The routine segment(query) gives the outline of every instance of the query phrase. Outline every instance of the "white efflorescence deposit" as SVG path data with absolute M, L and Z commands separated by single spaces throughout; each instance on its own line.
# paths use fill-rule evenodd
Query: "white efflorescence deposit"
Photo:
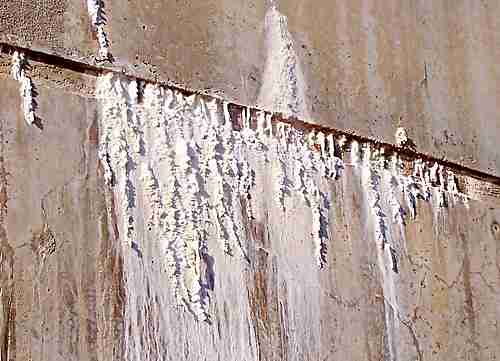
M 98 80 L 97 95 L 101 104 L 99 155 L 105 180 L 114 192 L 114 204 L 120 238 L 125 248 L 138 257 L 143 257 L 142 250 L 147 243 L 157 243 L 162 272 L 168 275 L 172 297 L 198 320 L 209 320 L 210 287 L 206 283 L 207 261 L 215 250 L 207 239 L 215 234 L 217 250 L 240 262 L 247 262 L 249 223 L 256 218 L 256 199 L 263 196 L 256 193 L 256 189 L 265 189 L 267 201 L 286 214 L 293 207 L 301 207 L 309 211 L 311 260 L 320 269 L 328 265 L 328 248 L 336 246 L 332 236 L 335 196 L 331 183 L 342 177 L 345 167 L 360 169 L 359 176 L 366 193 L 367 216 L 373 229 L 373 246 L 380 249 L 378 263 L 384 276 L 385 292 L 391 305 L 397 307 L 393 275 L 398 272 L 397 254 L 405 242 L 389 238 L 387 230 L 391 227 L 404 228 L 409 219 L 417 217 L 417 200 L 429 201 L 434 197 L 439 208 L 448 205 L 448 193 L 454 202 L 467 200 L 465 196 L 458 192 L 453 174 L 439 167 L 416 159 L 413 174 L 404 174 L 398 154 L 385 155 L 382 149 L 316 130 L 306 130 L 275 120 L 267 113 L 242 107 L 234 107 L 222 101 L 198 95 L 185 95 L 178 91 L 152 84 L 139 84 L 135 81 L 109 73 Z
M 295 50 L 294 40 L 288 29 L 288 22 L 287 17 L 280 13 L 274 1 L 266 13 L 264 28 L 265 34 L 266 63 L 263 78 L 263 84 L 259 94 L 259 98 L 258 103 L 267 108 L 273 109 L 288 115 L 293 115 L 303 119 L 309 119 L 309 109 L 306 99 L 305 91 L 307 86 L 302 67 L 298 56 Z
M 104 15 L 104 4 L 103 0 L 87 0 L 87 8 L 88 12 L 91 22 L 92 27 L 98 42 L 98 53 L 97 60 L 102 61 L 110 59 L 110 55 L 109 42 L 107 35 L 105 31 L 106 19 Z
M 27 61 L 24 52 L 14 51 L 12 58 L 11 74 L 14 79 L 19 82 L 20 86 L 19 90 L 22 101 L 22 105 L 25 122 L 29 125 L 33 125 L 36 121 L 36 117 L 35 113 L 36 105 L 34 90 L 31 78 L 26 73 Z

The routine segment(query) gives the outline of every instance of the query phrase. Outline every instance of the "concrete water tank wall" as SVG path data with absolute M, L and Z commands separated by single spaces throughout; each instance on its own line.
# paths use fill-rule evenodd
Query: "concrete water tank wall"
M 500 357 L 500 238 L 498 138 L 499 6 L 495 1 L 424 1 L 250 2 L 93 1 L 27 2 L 14 0 L 0 3 L 0 271 L 0 360 L 494 360 Z M 397 127 L 404 127 L 415 147 L 399 147 L 393 143 Z M 25 55 L 22 83 L 12 72 L 15 52 Z M 92 17 L 93 6 L 99 6 L 100 21 Z M 36 116 L 36 124 L 28 124 L 31 109 Z

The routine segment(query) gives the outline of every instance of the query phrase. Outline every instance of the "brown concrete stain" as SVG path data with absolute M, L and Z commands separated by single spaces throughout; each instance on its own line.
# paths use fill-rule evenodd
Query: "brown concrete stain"
M 8 173 L 5 167 L 4 152 L 4 124 L 2 120 L 0 127 L 0 207 L 0 355 L 2 360 L 14 360 L 16 356 L 15 339 L 15 313 L 14 284 L 14 250 L 9 242 L 4 224 L 8 209 L 7 203 L 8 199 L 8 195 L 7 191 L 8 183 L 7 179 Z
M 119 236 L 113 197 L 111 194 L 108 207 L 104 203 L 98 212 L 99 226 L 100 247 L 98 255 L 98 268 L 99 272 L 98 283 L 98 287 L 100 291 L 100 309 L 98 318 L 102 321 L 98 323 L 98 333 L 103 334 L 100 338 L 101 346 L 101 353 L 105 359 L 114 360 L 121 360 L 124 354 L 124 346 L 122 336 L 126 330 L 124 330 L 124 313 L 126 296 L 125 293 L 125 279 L 123 266 L 124 262 L 119 247 Z M 102 176 L 100 176 L 100 186 L 104 189 L 104 182 Z M 111 225 L 108 214 L 111 214 Z M 105 196 L 108 197 L 112 192 Z
M 288 308 L 286 294 L 286 281 L 279 282 L 276 257 L 271 254 L 270 246 L 268 216 L 261 222 L 250 219 L 244 210 L 243 218 L 246 234 L 250 244 L 248 255 L 251 265 L 247 275 L 249 279 L 247 285 L 247 291 L 250 309 L 250 316 L 257 341 L 258 359 L 263 361 L 288 360 L 288 339 L 286 327 L 288 316 Z M 249 200 L 242 198 L 242 209 L 246 210 L 246 204 Z
M 14 258 L 14 249 L 10 246 L 3 224 L 0 227 L 0 310 L 0 353 L 2 360 L 15 360 L 15 311 L 14 288 L 13 272 Z
M 468 342 L 469 341 L 473 349 L 470 353 L 471 357 L 476 361 L 480 361 L 480 344 L 478 340 L 476 321 L 476 312 L 474 303 L 475 298 L 472 291 L 472 287 L 471 262 L 469 257 L 470 251 L 466 237 L 463 233 L 460 233 L 461 245 L 464 256 L 462 278 L 463 276 L 463 281 L 465 297 L 464 302 L 464 309 L 470 334 Z
M 95 211 L 97 214 L 100 245 L 98 252 L 98 267 L 99 276 L 97 280 L 100 296 L 98 302 L 102 308 L 99 312 L 98 319 L 105 320 L 111 326 L 104 329 L 97 329 L 104 334 L 100 341 L 104 343 L 101 352 L 112 360 L 120 360 L 123 355 L 124 349 L 123 341 L 120 336 L 125 332 L 123 319 L 126 299 L 125 288 L 124 262 L 120 247 L 120 238 L 116 213 L 114 192 L 110 191 L 104 181 L 103 170 L 99 162 L 95 168 L 97 173 L 97 192 L 99 196 Z M 88 131 L 88 138 L 90 146 L 97 146 L 99 137 L 99 130 L 97 116 L 94 117 Z M 97 324 L 102 327 L 102 323 Z

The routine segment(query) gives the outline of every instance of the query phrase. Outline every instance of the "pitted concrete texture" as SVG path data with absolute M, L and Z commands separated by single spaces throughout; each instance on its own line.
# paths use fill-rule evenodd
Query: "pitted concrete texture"
M 28 1 L 9 0 L 0 2 L 0 41 L 6 42 L 29 48 L 37 49 L 67 57 L 84 60 L 90 62 L 92 61 L 95 44 L 87 10 L 86 1 L 72 0 L 56 1 L 58 0 Z
M 418 149 L 496 175 L 500 175 L 500 156 L 496 141 L 499 135 L 498 119 L 500 99 L 500 45 L 500 6 L 497 0 L 422 1 L 418 2 L 391 0 L 382 3 L 372 0 L 340 1 L 215 1 L 195 2 L 103 0 L 106 20 L 104 29 L 110 42 L 110 49 L 116 67 L 146 78 L 169 81 L 191 88 L 209 92 L 243 104 L 260 106 L 273 111 L 286 110 L 310 121 L 353 131 L 393 143 L 396 128 L 405 127 Z M 95 62 L 98 47 L 95 30 L 91 27 L 85 1 L 48 2 L 11 0 L 0 4 L 0 37 L 5 41 L 49 51 L 91 63 Z

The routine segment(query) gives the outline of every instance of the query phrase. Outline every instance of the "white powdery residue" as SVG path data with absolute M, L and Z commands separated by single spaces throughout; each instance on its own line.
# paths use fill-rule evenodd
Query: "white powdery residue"
M 342 174 L 344 168 L 344 164 L 342 160 L 335 155 L 335 151 L 336 143 L 333 134 L 329 134 L 326 138 L 327 146 L 328 150 L 324 153 L 325 171 L 325 177 L 331 179 L 338 179 Z
M 265 125 L 265 132 L 270 138 L 273 137 L 273 129 L 272 118 L 272 114 L 268 114 L 270 113 L 266 114 Z
M 277 161 L 274 167 L 276 174 L 275 178 L 277 182 L 276 186 L 277 190 L 276 195 L 276 203 L 280 205 L 282 210 L 285 211 L 285 201 L 286 197 L 291 195 L 291 189 L 292 183 L 290 179 L 290 172 L 288 168 L 290 163 L 290 155 L 288 149 L 289 142 L 288 137 L 293 135 L 289 132 L 287 132 L 287 124 L 280 122 L 276 125 L 276 137 L 271 139 L 271 146 L 269 147 L 271 158 Z
M 217 146 L 217 151 L 218 167 L 221 173 L 219 186 L 216 192 L 222 195 L 217 202 L 215 207 L 217 211 L 220 237 L 225 253 L 233 255 L 238 248 L 243 256 L 245 254 L 239 237 L 244 234 L 241 220 L 240 204 L 240 187 L 245 188 L 245 182 L 240 175 L 239 166 L 246 167 L 244 158 L 241 158 L 242 145 L 240 135 L 232 129 L 232 124 L 229 113 L 227 103 L 223 103 L 224 119 L 224 125 L 216 129 L 221 133 L 218 135 L 219 143 Z M 240 159 L 235 156 L 238 152 Z M 242 171 L 248 173 L 247 169 Z
M 137 207 L 136 194 L 136 169 L 135 154 L 131 146 L 136 140 L 136 133 L 129 132 L 130 108 L 134 106 L 130 101 L 127 91 L 128 81 L 117 76 L 111 74 L 97 78 L 96 94 L 102 105 L 101 123 L 99 127 L 100 131 L 99 149 L 98 154 L 103 167 L 105 180 L 113 187 L 116 201 L 115 208 L 120 239 L 123 244 L 139 252 L 139 244 L 136 226 Z
M 426 162 L 420 159 L 416 159 L 414 163 L 413 177 L 417 183 L 419 183 L 421 190 L 421 194 L 424 200 L 429 201 L 431 196 L 431 186 L 429 170 L 428 170 Z
M 202 279 L 202 265 L 200 260 L 208 251 L 205 231 L 208 218 L 208 204 L 201 180 L 204 176 L 198 166 L 201 162 L 199 149 L 188 127 L 199 126 L 191 117 L 200 117 L 200 106 L 191 103 L 192 113 L 183 112 L 181 99 L 176 99 L 179 108 L 165 107 L 175 102 L 168 99 L 173 93 L 165 94 L 162 88 L 151 86 L 145 88 L 144 110 L 138 108 L 137 83 L 111 74 L 98 78 L 96 93 L 102 107 L 102 121 L 100 125 L 99 156 L 105 170 L 105 177 L 111 181 L 116 199 L 118 224 L 122 240 L 136 251 L 139 257 L 144 257 L 139 248 L 139 240 L 148 241 L 148 237 L 158 237 L 158 243 L 164 252 L 163 264 L 169 273 L 173 283 L 173 292 L 179 304 L 183 305 L 199 320 L 208 320 L 206 293 Z M 137 234 L 136 224 L 140 212 L 146 216 L 146 226 L 150 231 L 141 236 Z M 136 187 L 141 187 L 146 202 L 141 210 L 137 210 Z M 146 145 L 137 146 L 145 133 L 149 136 Z M 140 118 L 143 114 L 154 121 L 143 124 Z M 188 134 L 190 138 L 184 139 L 183 134 Z M 147 154 L 145 148 L 152 154 Z
M 196 153 L 199 165 L 197 172 L 197 178 L 199 183 L 201 208 L 200 217 L 205 226 L 204 240 L 208 235 L 208 227 L 212 224 L 211 217 L 213 214 L 215 219 L 219 219 L 219 215 L 223 217 L 225 213 L 222 179 L 223 178 L 218 161 L 220 157 L 218 153 L 219 141 L 222 133 L 218 119 L 218 106 L 219 102 L 215 99 L 208 101 L 201 97 L 199 100 L 201 112 L 195 119 L 194 127 L 199 128 L 201 136 L 200 141 L 197 145 Z M 208 250 L 208 245 L 203 245 L 202 249 Z M 194 157 L 195 152 L 195 148 L 192 153 Z M 193 163 L 197 159 L 192 159 Z
M 162 212 L 163 206 L 160 187 L 157 176 L 155 173 L 151 164 L 143 163 L 141 173 L 141 184 L 142 184 L 151 209 L 151 213 L 148 219 L 147 224 L 147 228 L 159 227 L 161 226 L 160 217 Z
M 115 173 L 120 172 L 124 172 L 128 159 L 127 126 L 128 120 L 127 109 L 128 105 L 121 79 L 113 74 L 110 73 L 106 75 L 98 78 L 96 84 L 96 94 L 102 105 L 102 115 L 103 121 L 100 128 L 100 138 L 98 154 L 104 170 L 104 175 L 106 182 L 110 185 L 114 185 L 115 178 L 123 179 L 125 177 L 116 177 Z M 121 187 L 125 190 L 127 181 L 121 180 Z
M 293 191 L 298 192 L 302 192 L 303 181 L 302 179 L 303 169 L 303 165 L 302 161 L 303 157 L 302 152 L 303 151 L 302 144 L 303 135 L 301 131 L 292 128 L 291 135 L 290 155 L 291 161 L 291 179 Z
M 200 147 L 200 172 L 205 179 L 209 179 L 213 175 L 219 175 L 217 167 L 217 150 L 218 140 L 217 124 L 212 122 L 213 116 L 217 110 L 217 102 L 214 100 L 206 104 L 207 112 L 200 120 L 200 129 L 202 136 Z
M 229 103 L 225 101 L 223 103 L 223 108 L 224 120 L 223 125 L 227 127 L 232 127 L 232 123 L 229 111 Z
M 381 197 L 380 186 L 381 178 L 378 172 L 378 163 L 372 165 L 372 152 L 370 144 L 366 144 L 364 148 L 363 161 L 361 173 L 362 177 L 363 185 L 367 192 L 370 210 L 373 220 L 375 239 L 380 245 L 381 249 L 385 249 L 385 245 L 388 243 L 387 234 L 387 226 L 385 220 L 385 215 L 382 209 L 381 202 Z
M 335 157 L 335 154 L 336 142 L 333 134 L 328 134 L 326 137 L 326 145 L 328 152 L 328 157 L 331 158 Z
M 316 189 L 309 195 L 309 200 L 311 205 L 312 217 L 312 232 L 314 247 L 315 257 L 318 267 L 324 268 L 327 263 L 327 251 L 328 229 L 328 208 L 324 203 L 328 201 L 322 198 L 320 192 Z
M 256 138 L 257 136 L 258 140 L 262 141 L 263 136 L 264 136 L 266 124 L 266 113 L 263 111 L 259 111 L 257 115 Z
M 419 178 L 422 182 L 423 180 L 423 161 L 420 159 L 418 159 L 413 162 L 413 176 Z
M 323 132 L 319 131 L 316 135 L 316 144 L 318 144 L 320 152 L 320 156 L 323 157 L 325 157 L 326 144 L 326 138 Z
M 108 39 L 104 29 L 106 22 L 104 15 L 104 7 L 103 0 L 87 0 L 87 7 L 92 26 L 95 32 L 98 42 L 99 49 L 98 50 L 98 56 L 97 60 L 103 61 L 111 58 Z
M 412 219 L 416 219 L 417 213 L 417 201 L 421 194 L 418 183 L 411 177 L 403 177 L 403 188 L 404 194 L 409 211 Z
M 185 145 L 181 143 L 180 150 L 176 146 L 176 152 L 181 156 L 176 161 L 183 162 L 188 158 L 187 169 L 178 164 L 179 173 L 175 172 L 177 177 L 186 174 L 185 190 L 181 184 L 180 188 L 183 193 L 181 203 L 186 214 L 187 226 L 187 236 L 192 234 L 192 238 L 185 238 L 185 249 L 188 267 L 183 273 L 185 286 L 188 292 L 189 300 L 188 309 L 194 314 L 197 319 L 208 320 L 207 303 L 208 294 L 202 279 L 201 270 L 202 266 L 201 261 L 208 253 L 208 246 L 207 242 L 210 208 L 209 196 L 206 188 L 207 184 L 207 173 L 208 169 L 204 168 L 203 145 L 207 130 L 210 128 L 209 115 L 203 99 L 198 96 L 192 96 L 185 99 L 187 107 L 184 119 L 179 123 L 184 125 L 184 134 L 189 134 L 189 138 L 186 138 Z M 194 130 L 201 131 L 201 146 L 195 142 Z M 177 178 L 178 183 L 179 185 L 183 178 Z M 182 139 L 178 134 L 176 139 Z
M 359 144 L 356 140 L 352 140 L 350 146 L 350 161 L 351 165 L 355 166 L 358 165 L 359 161 L 359 150 L 360 152 Z
M 446 180 L 444 176 L 444 167 L 441 165 L 439 165 L 437 171 L 437 176 L 439 184 L 438 194 L 439 200 L 438 198 L 438 203 L 439 207 L 444 208 L 448 205 L 446 193 L 446 188 L 445 184 Z
M 170 258 L 173 263 L 175 283 L 175 295 L 179 304 L 183 304 L 198 320 L 208 320 L 201 282 L 201 267 L 200 252 L 204 247 L 202 218 L 205 214 L 203 204 L 200 200 L 200 191 L 192 154 L 195 147 L 192 140 L 186 140 L 177 134 L 177 140 L 175 146 L 173 162 L 174 186 L 174 195 L 170 205 L 174 211 L 169 218 L 170 227 L 174 226 L 169 241 Z
M 451 197 L 454 203 L 458 202 L 456 201 L 460 199 L 467 209 L 469 206 L 468 199 L 467 195 L 464 194 L 460 192 L 458 186 L 457 182 L 457 178 L 454 172 L 450 170 L 447 170 L 447 190 Z
M 101 147 L 98 151 L 98 156 L 100 160 L 100 162 L 103 168 L 104 176 L 104 180 L 107 185 L 112 186 L 114 183 L 114 178 L 112 169 L 110 165 L 110 162 L 109 155 L 106 148 L 105 147 Z
M 14 80 L 21 81 L 21 79 L 25 76 L 25 72 L 24 68 L 25 66 L 25 62 L 26 62 L 24 53 L 16 51 L 13 54 L 12 59 L 11 74 L 14 79 Z
M 287 151 L 283 148 L 285 148 L 287 144 L 286 133 L 286 128 L 287 124 L 283 122 L 278 122 L 276 125 L 276 135 L 278 143 L 278 149 L 281 151 Z
M 328 225 L 329 221 L 330 195 L 322 192 L 320 188 L 320 179 L 318 175 L 325 177 L 327 170 L 324 160 L 325 149 L 324 145 L 325 143 L 324 134 L 321 132 L 315 133 L 311 132 L 309 135 L 309 150 L 313 173 L 311 189 L 308 195 L 309 201 L 311 205 L 312 215 L 312 230 L 313 240 L 315 247 L 315 255 L 319 268 L 325 268 L 327 261 L 327 244 L 329 237 L 329 229 Z
M 294 42 L 288 28 L 287 18 L 279 12 L 274 3 L 266 12 L 265 23 L 266 44 L 267 53 L 265 69 L 263 76 L 263 84 L 259 92 L 259 98 L 258 103 L 265 108 L 286 114 L 298 116 L 303 119 L 309 119 L 309 112 L 305 94 L 306 85 L 299 59 L 294 49 Z
M 328 216 L 330 205 L 329 194 L 325 194 L 320 190 L 319 183 L 320 176 L 324 174 L 324 165 L 320 157 L 319 152 L 313 151 L 315 143 L 315 135 L 312 131 L 306 135 L 298 132 L 294 132 L 293 141 L 294 146 L 292 151 L 294 167 L 294 188 L 301 193 L 307 205 L 311 210 L 312 222 L 311 229 L 311 233 L 314 249 L 314 254 L 318 267 L 324 268 L 327 262 L 327 242 L 329 238 L 328 225 Z
M 409 143 L 407 142 L 409 141 L 407 132 L 405 128 L 401 127 L 398 127 L 395 134 L 395 140 L 397 145 L 401 147 L 402 146 L 404 146 Z
M 226 182 L 232 175 L 223 173 L 231 168 L 226 164 L 227 147 L 229 147 L 223 125 L 218 122 L 218 104 L 216 100 L 208 104 L 208 115 L 205 133 L 202 139 L 201 152 L 201 168 L 207 180 L 207 186 L 211 191 L 211 208 L 215 214 L 218 225 L 219 239 L 224 251 L 228 254 L 232 254 L 234 245 L 236 244 L 236 236 L 234 229 L 231 204 L 227 201 L 232 195 L 225 192 L 232 192 L 232 190 Z M 224 113 L 228 118 L 227 102 L 224 106 Z M 230 126 L 225 128 L 230 129 Z
M 321 132 L 317 133 L 311 132 L 309 135 L 309 146 L 311 162 L 314 173 L 323 176 L 327 175 L 326 163 L 324 160 L 324 144 L 322 148 L 321 143 L 325 144 Z
M 432 184 L 436 184 L 438 181 L 438 173 L 439 165 L 436 161 L 433 166 L 430 169 L 430 180 Z
M 361 171 L 362 184 L 368 203 L 368 207 L 367 211 L 370 218 L 369 224 L 373 226 L 374 237 L 377 255 L 377 262 L 382 278 L 383 297 L 385 302 L 390 304 L 394 310 L 398 310 L 398 304 L 394 274 L 397 267 L 394 263 L 395 251 L 390 242 L 390 234 L 388 231 L 382 204 L 382 200 L 383 195 L 381 187 L 381 177 L 379 173 L 385 170 L 381 166 L 384 162 L 376 157 L 380 157 L 380 153 L 372 152 L 371 148 L 369 144 L 365 144 L 363 148 L 363 157 Z M 397 325 L 390 313 L 385 311 L 385 321 L 389 344 L 396 334 L 394 329 Z M 389 359 L 393 360 L 392 354 Z M 393 159 L 393 162 L 398 161 Z
M 246 198 L 247 211 L 248 216 L 252 217 L 251 200 L 251 190 L 254 185 L 253 172 L 249 165 L 247 153 L 255 145 L 251 130 L 247 129 L 247 131 L 235 132 L 234 138 L 235 140 L 235 158 L 237 166 L 237 183 L 238 187 L 237 191 L 240 196 Z
M 453 195 L 454 195 L 459 193 L 458 188 L 456 181 L 456 177 L 454 173 L 452 171 L 448 170 L 447 173 L 447 191 Z
M 20 86 L 20 94 L 22 101 L 22 105 L 25 122 L 29 125 L 33 125 L 36 120 L 35 109 L 36 111 L 36 102 L 34 98 L 34 92 L 32 80 L 26 75 L 26 70 L 25 70 L 27 63 L 24 53 L 16 51 L 13 54 L 12 61 L 11 74 L 14 79 L 19 82 Z
M 125 93 L 127 98 L 128 124 L 127 132 L 129 133 L 128 139 L 130 140 L 132 150 L 135 154 L 139 154 L 145 157 L 144 132 L 145 125 L 142 124 L 143 114 L 142 107 L 138 107 L 139 95 L 138 82 L 135 80 L 131 80 L 125 89 Z
M 112 129 L 118 129 L 117 117 L 118 113 L 116 103 L 113 92 L 113 86 L 114 78 L 112 73 L 108 73 L 107 75 L 99 77 L 96 82 L 96 96 L 101 101 L 103 110 L 101 117 L 103 121 L 102 122 L 99 134 L 100 134 L 98 156 L 104 171 L 104 179 L 107 185 L 114 185 L 114 176 L 109 151 L 109 144 L 113 134 Z
M 329 234 L 329 212 L 331 205 L 330 200 L 332 194 L 321 192 L 319 185 L 313 190 L 310 199 L 312 214 L 312 230 L 313 240 L 315 247 L 315 257 L 320 268 L 324 268 L 327 263 L 327 257 Z
M 432 194 L 431 190 L 430 175 L 426 169 L 425 165 L 421 159 L 418 159 L 413 162 L 413 174 L 406 177 L 401 177 L 403 185 L 403 190 L 407 205 L 412 219 L 415 219 L 417 215 L 417 203 L 418 199 L 429 201 Z
M 188 299 L 187 290 L 183 281 L 182 273 L 186 266 L 184 254 L 184 243 L 182 233 L 186 223 L 186 216 L 182 209 L 181 196 L 181 191 L 177 180 L 175 154 L 169 151 L 169 157 L 167 161 L 163 163 L 160 172 L 160 177 L 161 181 L 165 186 L 162 193 L 164 201 L 162 230 L 160 241 L 166 261 L 165 268 L 173 286 L 173 293 L 178 305 L 183 305 L 185 299 Z
M 398 195 L 400 191 L 400 188 L 398 179 L 400 179 L 400 171 L 401 167 L 400 160 L 397 154 L 393 154 L 391 158 L 389 186 L 390 191 L 389 196 L 389 204 L 391 208 L 392 221 L 396 223 L 403 227 L 405 226 L 405 213 L 404 209 L 399 200 Z

